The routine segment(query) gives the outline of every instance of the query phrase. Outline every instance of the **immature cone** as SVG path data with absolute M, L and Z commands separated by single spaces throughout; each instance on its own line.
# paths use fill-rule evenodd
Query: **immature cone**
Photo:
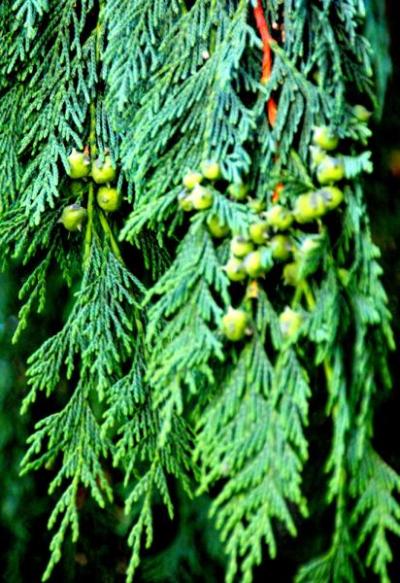
M 194 188 L 197 184 L 200 184 L 203 179 L 203 175 L 201 173 L 193 171 L 188 171 L 183 178 L 183 185 L 190 190 Z
M 358 104 L 353 107 L 353 113 L 355 117 L 356 117 L 358 121 L 366 123 L 370 118 L 372 114 L 369 110 L 362 105 Z
M 216 180 L 221 177 L 221 171 L 219 163 L 215 161 L 210 160 L 206 160 L 201 163 L 201 170 L 202 174 L 206 179 L 211 180 Z
M 293 262 L 285 265 L 283 269 L 283 274 L 282 274 L 285 285 L 289 285 L 295 287 L 299 284 L 299 267 L 297 263 Z
M 326 207 L 328 210 L 332 210 L 336 208 L 340 205 L 344 198 L 343 191 L 338 188 L 334 186 L 327 186 L 319 191 L 321 195 L 325 202 Z
M 293 217 L 290 211 L 281 205 L 276 204 L 265 214 L 268 225 L 273 228 L 277 230 L 284 230 L 288 229 L 291 225 L 293 221 Z
M 254 249 L 253 243 L 244 237 L 240 236 L 235 236 L 231 241 L 230 247 L 232 254 L 236 257 L 242 258 L 249 254 Z
M 60 219 L 57 221 L 60 223 L 69 231 L 81 231 L 83 225 L 87 218 L 87 210 L 78 204 L 73 204 L 64 208 L 61 215 Z
M 313 139 L 313 143 L 323 149 L 328 151 L 333 150 L 338 146 L 339 141 L 337 137 L 332 132 L 328 127 L 324 126 L 314 127 Z
M 230 230 L 229 226 L 220 221 L 219 217 L 217 215 L 213 215 L 208 219 L 207 224 L 210 232 L 213 237 L 218 238 L 222 238 L 229 234 Z
M 290 257 L 292 249 L 292 244 L 290 238 L 281 234 L 276 235 L 270 240 L 269 245 L 271 249 L 273 259 L 277 259 L 285 262 Z
M 286 307 L 279 317 L 279 321 L 281 332 L 284 338 L 288 340 L 295 340 L 297 337 L 301 327 L 303 319 L 301 314 L 295 311 L 288 307 Z
M 264 244 L 267 240 L 269 235 L 268 234 L 268 223 L 265 221 L 257 221 L 259 222 L 252 223 L 249 227 L 249 237 L 255 244 L 260 245 Z
M 115 212 L 120 207 L 121 201 L 121 197 L 119 191 L 115 188 L 104 186 L 98 189 L 97 198 L 97 202 L 100 208 L 107 212 Z
M 178 196 L 178 202 L 179 206 L 183 211 L 188 212 L 192 211 L 194 208 L 192 199 L 190 193 L 189 195 L 186 191 L 182 191 Z
M 69 167 L 68 174 L 71 178 L 76 179 L 87 177 L 90 173 L 90 158 L 83 152 L 79 152 L 74 148 L 71 153 L 68 157 Z
M 322 216 L 327 210 L 325 199 L 321 195 L 319 190 L 301 195 L 297 199 L 293 213 L 297 222 L 302 224 L 305 223 L 310 222 Z
M 223 269 L 224 269 L 227 275 L 230 280 L 235 282 L 242 281 L 246 278 L 246 272 L 242 261 L 235 257 L 231 257 L 226 264 Z
M 116 171 L 112 164 L 111 156 L 106 155 L 103 161 L 99 158 L 92 163 L 92 177 L 94 181 L 98 184 L 103 184 L 114 181 L 116 177 Z
M 246 313 L 242 310 L 236 310 L 230 306 L 226 315 L 222 319 L 222 330 L 224 334 L 229 340 L 234 341 L 239 341 L 244 338 L 246 334 L 246 330 L 248 323 L 248 317 Z
M 265 248 L 260 248 L 250 253 L 245 257 L 244 262 L 244 268 L 248 276 L 252 278 L 258 278 L 267 271 L 270 266 L 269 262 L 267 260 L 268 255 Z
M 199 210 L 205 210 L 211 207 L 213 202 L 213 195 L 211 191 L 207 188 L 197 184 L 193 189 L 191 193 L 191 198 L 193 205 L 194 209 Z
M 317 178 L 320 184 L 324 185 L 331 184 L 337 182 L 341 180 L 345 177 L 344 165 L 342 160 L 338 158 L 328 156 L 318 165 L 317 172 Z
M 246 199 L 249 189 L 248 185 L 245 184 L 240 182 L 241 183 L 233 183 L 229 185 L 227 190 L 229 195 L 234 199 L 234 200 L 239 201 Z

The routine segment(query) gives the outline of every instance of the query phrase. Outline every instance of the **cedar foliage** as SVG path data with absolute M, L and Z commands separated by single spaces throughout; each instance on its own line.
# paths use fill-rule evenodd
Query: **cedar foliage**
M 388 63 L 375 63 L 378 84 L 374 86 L 372 52 L 364 31 L 378 43 L 384 33 L 376 3 L 353 0 L 262 2 L 268 23 L 282 23 L 285 35 L 274 33 L 272 74 L 266 83 L 260 83 L 262 48 L 252 11 L 257 2 L 208 0 L 98 0 L 7 0 L 1 4 L 0 95 L 0 254 L 3 264 L 17 260 L 28 272 L 19 292 L 21 304 L 15 342 L 31 324 L 34 312 L 44 312 L 50 278 L 56 273 L 74 293 L 68 315 L 28 359 L 27 394 L 21 406 L 24 413 L 37 400 L 52 396 L 67 382 L 67 402 L 35 424 L 22 464 L 23 472 L 48 468 L 53 472 L 49 490 L 58 496 L 48 524 L 53 533 L 44 581 L 50 578 L 69 532 L 75 542 L 79 535 L 79 493 L 82 486 L 102 509 L 115 496 L 107 467 L 114 466 L 124 474 L 127 514 L 133 518 L 128 539 L 132 554 L 125 577 L 130 582 L 154 536 L 152 505 L 162 500 L 171 519 L 175 513 L 171 485 L 178 483 L 189 497 L 208 492 L 212 498 L 211 510 L 226 554 L 226 580 L 250 582 L 263 557 L 278 555 L 283 531 L 297 537 L 312 505 L 303 488 L 303 474 L 314 461 L 310 453 L 310 409 L 318 404 L 332 427 L 329 454 L 323 472 L 325 503 L 334 514 L 330 547 L 298 568 L 298 583 L 356 581 L 373 571 L 382 582 L 389 582 L 390 534 L 400 534 L 400 478 L 373 447 L 374 405 L 390 384 L 386 353 L 394 347 L 385 292 L 380 281 L 379 251 L 372 241 L 362 188 L 363 175 L 373 170 L 366 147 L 371 131 L 354 117 L 352 106 L 360 101 L 377 109 L 383 98 Z M 256 299 L 231 283 L 222 268 L 228 256 L 227 243 L 212 239 L 206 221 L 215 214 L 235 233 L 245 234 L 255 215 L 250 207 L 229 198 L 223 188 L 214 187 L 212 208 L 187 217 L 177 206 L 183 175 L 206 159 L 219 160 L 225 182 L 247 181 L 253 197 L 272 207 L 271 194 L 283 183 L 280 202 L 293 209 L 298 196 L 317 187 L 309 151 L 314 126 L 327 123 L 341 140 L 345 170 L 345 201 L 338 212 L 311 227 L 293 230 L 298 247 L 309 234 L 318 236 L 317 252 L 301 266 L 301 277 L 294 291 L 282 284 L 279 265 L 260 283 Z M 68 153 L 88 145 L 92 156 L 111 153 L 124 201 L 120 212 L 108 216 L 96 206 L 93 182 L 68 179 Z M 245 306 L 253 321 L 253 335 L 238 345 L 227 342 L 221 332 L 221 318 L 230 304 Z M 58 222 L 63 208 L 77 201 L 89 210 L 84 233 L 66 233 Z M 284 339 L 277 318 L 287 304 L 302 313 L 301 333 L 293 343 Z M 272 96 L 278 103 L 276 123 L 270 125 L 265 109 Z

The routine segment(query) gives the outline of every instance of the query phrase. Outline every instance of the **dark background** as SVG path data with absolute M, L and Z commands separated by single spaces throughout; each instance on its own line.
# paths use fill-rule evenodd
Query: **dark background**
M 0 276 L 0 541 L 0 573 L 3 581 L 10 583 L 39 582 L 48 554 L 49 535 L 45 525 L 53 504 L 47 495 L 49 475 L 45 471 L 22 478 L 18 478 L 18 464 L 24 450 L 26 437 L 32 427 L 35 409 L 30 417 L 19 418 L 18 411 L 24 390 L 24 362 L 32 344 L 37 345 L 43 329 L 43 339 L 53 325 L 52 310 L 36 321 L 34 338 L 27 333 L 17 348 L 10 347 L 10 341 L 19 304 L 15 293 L 24 274 L 15 269 L 12 274 Z M 375 173 L 366 183 L 366 195 L 374 239 L 382 251 L 383 281 L 388 294 L 397 344 L 400 344 L 400 41 L 400 11 L 397 0 L 389 0 L 387 4 L 389 25 L 391 30 L 391 53 L 393 61 L 393 74 L 389 84 L 384 112 L 381 121 L 374 121 L 374 137 L 371 145 L 374 155 Z M 180 493 L 175 492 L 180 510 L 176 521 L 171 524 L 160 507 L 155 513 L 156 542 L 137 580 L 168 582 L 221 582 L 223 578 L 220 548 L 207 516 L 208 501 L 204 498 L 191 505 L 186 504 Z M 67 542 L 63 559 L 50 581 L 78 583 L 89 580 L 103 583 L 124 581 L 123 573 L 129 553 L 124 543 L 128 524 L 122 513 L 120 500 L 107 511 L 99 512 L 82 491 L 82 517 L 81 538 L 77 545 Z M 292 582 L 297 564 L 310 556 L 310 550 L 323 551 L 329 545 L 332 515 L 315 507 L 315 518 L 303 523 L 298 539 L 291 539 L 282 532 L 279 557 L 274 561 L 266 560 L 256 573 L 255 581 Z M 375 423 L 375 446 L 385 459 L 400 473 L 399 419 L 400 415 L 400 360 L 398 351 L 391 356 L 391 368 L 394 384 L 392 394 L 383 396 L 377 407 Z M 400 581 L 400 540 L 393 539 L 394 559 L 391 572 L 391 582 Z M 49 286 L 52 290 L 49 305 L 59 306 L 59 286 L 56 280 Z M 311 493 L 318 487 L 311 467 L 306 478 L 306 487 Z M 38 406 L 41 417 L 49 405 L 42 399 Z M 181 563 L 178 578 L 174 570 L 174 561 Z M 324 444 L 311 444 L 322 454 Z

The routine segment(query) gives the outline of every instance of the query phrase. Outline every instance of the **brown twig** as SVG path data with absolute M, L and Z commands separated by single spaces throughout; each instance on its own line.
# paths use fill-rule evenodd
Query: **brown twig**
M 263 45 L 262 73 L 261 78 L 261 83 L 266 84 L 270 78 L 272 69 L 272 58 L 271 43 L 275 42 L 270 33 L 261 0 L 257 0 L 256 5 L 253 10 L 256 23 Z M 274 98 L 270 97 L 267 104 L 267 109 L 268 119 L 271 125 L 274 126 L 276 120 L 277 110 L 277 104 Z

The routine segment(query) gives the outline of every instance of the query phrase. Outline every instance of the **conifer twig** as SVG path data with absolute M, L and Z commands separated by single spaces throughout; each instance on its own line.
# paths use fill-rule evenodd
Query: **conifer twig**
M 307 281 L 304 279 L 298 289 L 300 295 L 304 295 L 307 304 L 308 310 L 314 310 L 316 305 L 316 301 L 312 291 Z M 323 363 L 324 370 L 327 383 L 327 388 L 330 393 L 330 390 L 333 374 L 332 366 L 327 357 Z M 296 300 L 299 300 L 297 293 L 295 295 Z
M 105 234 L 108 238 L 110 242 L 111 248 L 114 254 L 121 263 L 123 263 L 123 261 L 120 250 L 113 233 L 111 228 L 104 213 L 100 211 L 99 216 L 101 225 Z
M 91 247 L 93 226 L 94 204 L 94 186 L 92 181 L 90 181 L 88 195 L 88 218 L 85 236 L 84 253 L 84 266 L 87 266 L 89 260 Z M 96 136 L 96 112 L 95 95 L 93 95 L 90 105 L 90 119 L 89 148 L 91 160 L 95 157 L 97 151 Z M 100 47 L 101 25 L 101 18 L 103 7 L 101 0 L 99 3 L 99 16 L 97 21 L 95 30 L 96 38 L 96 48 L 95 52 L 96 56 L 96 62 L 98 62 L 100 58 Z
M 272 60 L 271 45 L 275 42 L 270 33 L 263 8 L 261 0 L 257 0 L 253 10 L 256 23 L 263 45 L 263 53 L 262 68 L 261 83 L 266 84 L 270 79 L 272 68 Z M 276 120 L 277 110 L 277 104 L 273 97 L 270 97 L 267 104 L 268 119 L 271 125 L 274 126 Z
M 94 188 L 93 181 L 90 180 L 88 190 L 88 201 L 87 206 L 88 218 L 85 235 L 84 252 L 84 259 L 83 263 L 86 268 L 89 260 L 91 247 L 93 226 L 94 202 Z M 90 106 L 90 125 L 89 142 L 90 156 L 93 157 L 96 152 L 96 108 L 93 100 Z
M 262 0 L 256 0 L 256 3 L 254 7 L 254 14 L 258 30 L 263 43 L 263 53 L 262 70 L 261 83 L 266 84 L 270 78 L 272 69 L 272 58 L 271 45 L 277 43 L 271 36 L 262 5 Z M 277 114 L 277 104 L 274 98 L 270 97 L 267 104 L 267 113 L 268 119 L 272 127 L 275 125 Z M 283 188 L 283 184 L 279 183 L 274 190 L 272 197 L 272 202 L 275 203 L 279 201 L 280 193 Z
M 88 203 L 88 219 L 85 237 L 84 264 L 85 266 L 89 260 L 92 237 L 94 209 L 94 185 L 91 180 L 89 184 Z M 89 146 L 90 155 L 92 159 L 96 156 L 97 151 L 96 136 L 96 111 L 95 98 L 94 96 L 90 106 L 90 123 Z M 100 223 L 107 238 L 109 239 L 112 250 L 119 261 L 123 262 L 119 247 L 116 241 L 111 228 L 104 213 L 99 213 Z M 100 61 L 100 41 L 102 26 L 101 19 L 103 6 L 100 1 L 100 12 L 98 21 L 96 27 L 96 60 Z

